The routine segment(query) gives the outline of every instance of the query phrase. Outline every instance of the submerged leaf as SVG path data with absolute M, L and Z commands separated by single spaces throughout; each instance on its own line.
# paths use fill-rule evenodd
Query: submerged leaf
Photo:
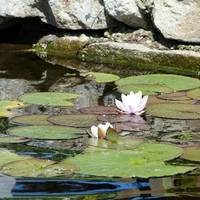
M 191 90 L 186 93 L 188 97 L 189 97 L 196 100 L 200 100 L 200 88 L 196 88 L 198 89 Z
M 53 106 L 61 106 L 65 107 L 68 106 L 72 106 L 73 104 L 70 100 L 74 99 L 79 97 L 79 95 L 70 93 L 58 92 L 36 92 L 32 93 L 26 93 L 18 98 L 25 103 L 32 104 L 40 105 Z
M 58 126 L 51 125 L 47 126 L 40 126 L 34 125 L 36 126 L 20 126 L 8 129 L 7 132 L 10 134 L 14 135 L 28 138 L 43 139 L 47 139 L 51 140 L 58 139 L 72 139 L 81 137 L 81 133 L 82 134 L 85 132 L 82 130 L 77 128 Z

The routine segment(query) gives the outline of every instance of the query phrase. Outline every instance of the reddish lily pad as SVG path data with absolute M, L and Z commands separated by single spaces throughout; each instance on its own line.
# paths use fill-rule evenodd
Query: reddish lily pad
M 92 106 L 90 107 L 85 107 L 80 109 L 81 112 L 85 114 L 103 115 L 115 115 L 120 113 L 118 112 L 116 107 L 110 106 Z
M 70 114 L 66 115 L 61 115 L 49 117 L 48 121 L 54 124 L 59 125 L 74 127 L 80 127 L 82 128 L 89 127 L 95 124 L 97 120 L 95 115 L 78 114 Z
M 200 100 L 200 88 L 196 88 L 198 89 L 191 90 L 187 92 L 187 96 L 193 99 Z
M 191 104 L 175 103 L 161 103 L 159 104 L 152 104 L 147 107 L 147 113 L 156 117 L 166 118 L 175 119 L 200 119 L 200 105 Z

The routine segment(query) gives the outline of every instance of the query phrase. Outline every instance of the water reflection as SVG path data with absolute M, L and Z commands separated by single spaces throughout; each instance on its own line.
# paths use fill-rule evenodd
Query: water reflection
M 0 197 L 14 197 L 21 196 L 19 197 L 38 196 L 63 196 L 74 199 L 139 199 L 137 200 L 144 199 L 196 199 L 200 198 L 200 176 L 177 176 L 172 178 L 168 177 L 160 178 L 128 180 L 119 180 L 115 179 L 109 180 L 92 180 L 52 179 L 48 180 L 44 179 L 26 179 L 14 178 L 7 176 L 2 176 L 0 179 Z

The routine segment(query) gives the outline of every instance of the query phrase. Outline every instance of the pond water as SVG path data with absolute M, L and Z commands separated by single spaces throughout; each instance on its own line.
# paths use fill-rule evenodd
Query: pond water
M 80 115 L 79 109 L 90 106 L 107 106 L 114 105 L 115 98 L 120 99 L 120 93 L 113 82 L 109 83 L 99 83 L 80 75 L 88 71 L 95 71 L 115 74 L 121 77 L 121 78 L 134 75 L 151 74 L 152 72 L 143 70 L 123 69 L 116 66 L 112 67 L 82 63 L 61 58 L 48 57 L 48 55 L 38 55 L 28 50 L 31 46 L 4 44 L 0 44 L 0 100 L 3 101 L 7 100 L 11 101 L 18 100 L 23 94 L 33 92 L 65 92 L 78 94 L 81 96 L 74 101 L 74 107 L 66 108 L 55 106 L 34 105 L 30 104 L 26 106 L 13 106 L 14 108 L 8 106 L 7 113 L 3 112 L 3 116 L 0 120 L 1 137 L 5 137 L 8 129 L 12 131 L 16 127 L 21 127 L 21 124 L 11 118 L 15 116 L 32 115 L 49 115 L 47 116 L 72 114 Z M 54 177 L 41 178 L 36 171 L 37 176 L 22 176 L 25 163 L 21 166 L 17 163 L 13 165 L 0 165 L 0 171 L 3 172 L 0 177 L 0 198 L 13 199 L 61 199 L 65 200 L 72 199 L 99 199 L 183 199 L 200 199 L 200 181 L 199 164 L 200 158 L 198 155 L 189 161 L 186 157 L 180 157 L 178 153 L 177 156 L 170 156 L 164 159 L 163 163 L 170 158 L 175 158 L 170 163 L 196 168 L 185 174 L 173 173 L 178 175 L 157 177 L 146 178 L 146 174 L 140 178 L 125 178 L 109 177 L 103 176 L 104 172 L 99 172 L 100 176 L 95 176 L 94 173 L 87 175 L 83 175 L 84 173 L 65 174 Z M 177 113 L 173 114 L 164 110 L 162 116 L 155 117 L 147 112 L 143 117 L 135 119 L 134 124 L 126 121 L 125 119 L 119 119 L 117 128 L 124 137 L 132 135 L 136 141 L 161 142 L 164 144 L 172 144 L 176 147 L 181 148 L 186 148 L 189 146 L 195 146 L 196 150 L 192 155 L 199 152 L 200 140 L 199 99 L 190 99 L 182 92 L 172 97 L 164 95 L 157 98 L 152 97 L 149 101 L 154 103 L 161 104 L 168 100 L 177 101 L 190 101 L 191 105 L 196 107 L 194 112 L 190 106 L 189 110 L 181 110 L 177 119 Z M 31 162 L 44 162 L 48 160 L 59 163 L 71 157 L 84 151 L 88 146 L 88 139 L 87 135 L 83 137 L 71 138 L 68 140 L 41 140 L 36 137 L 31 140 L 16 143 L 0 142 L 1 151 L 7 150 L 21 156 L 28 156 L 39 159 Z M 93 144 L 89 143 L 94 148 L 101 147 L 102 144 Z M 70 123 L 80 124 L 82 120 L 77 119 Z M 27 170 L 31 170 L 31 166 L 27 163 Z M 178 118 L 184 115 L 185 111 L 188 117 Z M 36 122 L 43 124 L 42 118 Z M 109 116 L 107 119 L 113 120 L 113 116 Z M 17 171 L 11 170 L 16 167 Z M 98 112 L 98 107 L 94 112 Z M 119 160 L 119 165 L 123 161 Z M 123 147 L 120 151 L 123 153 Z M 13 176 L 7 176 L 11 173 Z M 151 155 L 155 156 L 155 152 Z

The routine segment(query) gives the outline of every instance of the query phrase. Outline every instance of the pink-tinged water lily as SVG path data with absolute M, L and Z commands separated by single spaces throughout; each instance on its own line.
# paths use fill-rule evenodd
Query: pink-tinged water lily
M 129 93 L 131 94 L 126 95 L 122 94 L 121 97 L 122 101 L 115 99 L 115 103 L 118 109 L 122 112 L 127 114 L 131 114 L 140 115 L 146 111 L 144 110 L 147 103 L 148 97 L 149 96 L 146 96 L 142 97 L 142 92 L 140 91 L 136 93 L 132 92 Z
M 94 138 L 98 138 L 102 139 L 106 138 L 106 135 L 109 128 L 113 128 L 113 126 L 108 122 L 104 123 L 106 124 L 100 124 L 97 126 L 92 126 L 91 129 L 91 133 L 90 131 L 89 135 Z

